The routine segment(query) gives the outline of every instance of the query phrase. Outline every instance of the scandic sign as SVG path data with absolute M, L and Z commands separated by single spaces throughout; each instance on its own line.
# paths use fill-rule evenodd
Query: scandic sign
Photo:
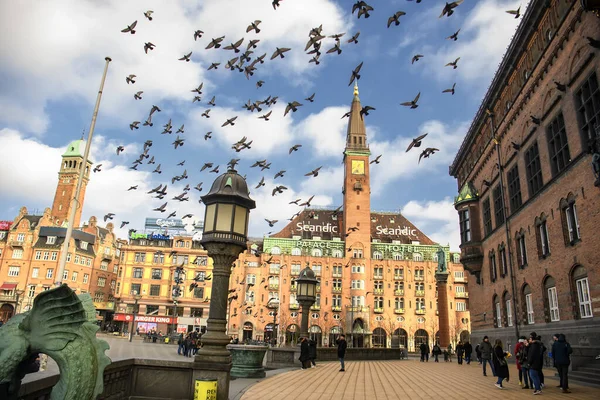
M 164 316 L 153 316 L 135 315 L 135 322 L 144 322 L 161 323 L 172 324 L 176 323 L 177 319 L 172 317 Z M 133 319 L 133 315 L 127 314 L 115 314 L 113 320 L 116 321 L 122 321 L 131 322 Z
M 417 236 L 417 230 L 406 226 L 402 227 L 386 227 L 379 225 L 375 228 L 377 234 L 381 235 L 404 236 Z M 319 225 L 314 225 L 303 222 L 298 222 L 296 225 L 296 231 L 323 232 L 327 232 L 338 233 L 338 227 L 330 223 L 323 224 Z

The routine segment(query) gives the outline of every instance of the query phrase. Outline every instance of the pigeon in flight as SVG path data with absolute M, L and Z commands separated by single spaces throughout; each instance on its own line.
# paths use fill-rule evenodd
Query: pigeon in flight
M 148 50 L 154 50 L 155 46 L 154 44 L 150 42 L 146 42 L 144 45 L 144 50 L 146 54 L 148 54 Z
M 139 127 L 140 121 L 135 121 L 128 126 L 130 126 L 130 130 L 139 129 Z
M 196 30 L 194 33 L 194 41 L 198 41 L 196 40 L 203 37 L 201 36 L 205 33 L 204 32 L 200 30 Z
M 121 32 L 126 33 L 136 34 L 135 33 L 135 28 L 137 24 L 137 20 L 136 20 L 125 28 L 126 29 L 121 30 Z
M 124 149 L 124 146 L 120 145 L 116 148 L 116 154 L 119 155 L 120 155 L 120 153 L 124 151 L 125 147 Z
M 352 71 L 351 78 L 348 85 L 349 87 L 355 80 L 357 81 L 359 80 L 361 76 L 359 73 L 363 65 L 363 62 L 362 62 Z
M 452 87 L 452 88 L 447 89 L 443 90 L 442 94 L 443 93 L 451 93 L 453 96 L 455 93 L 455 89 L 456 83 L 454 83 Z
M 380 159 L 382 156 L 383 155 L 378 155 L 376 158 L 371 161 L 370 160 L 370 164 L 374 164 L 372 163 L 378 164 L 380 163 Z
M 102 164 L 98 164 L 93 170 L 94 173 L 102 171 L 101 170 Z
M 509 14 L 515 15 L 515 17 L 513 18 L 517 19 L 521 16 L 520 11 L 521 6 L 518 6 L 520 7 L 516 10 L 509 10 L 505 12 Z
M 419 164 L 422 158 L 428 158 L 437 151 L 439 151 L 439 149 L 435 148 L 427 148 L 420 154 L 419 159 Z
M 353 35 L 347 42 L 349 44 L 351 43 L 358 44 L 358 38 L 360 35 L 360 31 L 359 31 Z
M 275 196 L 278 192 L 279 194 L 283 193 L 284 190 L 287 190 L 287 187 L 280 185 L 274 188 L 272 192 L 272 196 Z
M 285 109 L 284 114 L 284 118 L 290 111 L 295 112 L 296 112 L 298 107 L 302 106 L 303 105 L 297 102 L 298 101 L 289 102 Z
M 394 26 L 399 26 L 400 24 L 400 20 L 399 18 L 404 15 L 406 15 L 406 13 L 402 11 L 398 11 L 388 19 L 387 24 L 387 28 L 389 28 L 393 22 L 396 25 Z
M 460 30 L 459 28 L 456 32 L 446 38 L 447 39 L 457 41 L 459 32 L 460 32 Z
M 205 49 L 210 49 L 214 47 L 216 49 L 220 48 L 221 46 L 221 42 L 224 40 L 225 36 L 220 36 L 222 37 L 214 38 L 212 39 Z
M 153 19 L 152 14 L 155 12 L 151 10 L 146 10 L 148 11 L 144 12 L 144 16 L 150 21 L 154 20 Z
M 239 47 L 240 47 L 244 40 L 244 38 L 241 39 L 234 43 L 232 43 L 224 48 L 224 50 L 234 50 L 235 53 L 239 53 L 240 51 Z
M 255 189 L 259 189 L 260 187 L 265 186 L 265 181 L 263 176 L 261 179 L 255 188 Z
M 247 33 L 248 33 L 253 30 L 254 30 L 256 34 L 260 33 L 260 28 L 259 30 L 258 26 L 261 22 L 260 20 L 256 20 L 253 22 L 247 27 L 246 32 Z
M 465 0 L 458 0 L 450 3 L 446 2 L 446 3 L 441 14 L 440 14 L 439 18 L 442 18 L 445 14 L 448 18 L 449 17 L 454 13 L 454 8 L 458 7 Z
M 226 120 L 227 121 L 220 126 L 223 127 L 224 127 L 228 125 L 234 126 L 235 124 L 234 122 L 237 118 L 237 116 L 232 117 L 234 118 L 230 118 Z
M 421 146 L 422 142 L 422 140 L 429 134 L 427 133 L 424 134 L 419 136 L 418 137 L 413 139 L 406 150 L 406 152 L 410 151 L 413 147 L 417 148 Z
M 104 222 L 106 222 L 108 220 L 112 220 L 115 215 L 114 213 L 106 213 L 108 214 L 104 215 Z
M 451 66 L 454 68 L 452 69 L 457 69 L 457 64 L 460 59 L 460 57 L 459 57 L 452 62 L 447 63 L 445 66 Z
M 417 54 L 413 56 L 411 64 L 414 64 L 415 62 L 420 60 L 420 58 L 425 57 L 423 56 L 425 55 Z
M 411 101 L 402 103 L 399 105 L 410 107 L 411 109 L 415 109 L 418 108 L 418 104 L 417 103 L 420 97 L 420 91 L 415 98 Z
M 321 166 L 305 174 L 304 176 L 308 176 L 317 177 L 319 173 L 319 170 L 323 167 Z
M 291 154 L 293 152 L 298 151 L 299 148 L 303 146 L 300 144 L 296 144 L 292 146 L 289 150 L 289 154 Z
M 137 100 L 141 100 L 142 98 L 143 91 L 138 91 L 138 92 L 134 94 L 134 99 Z
M 265 221 L 268 223 L 269 227 L 273 227 L 278 221 L 279 220 L 270 220 L 265 218 Z
M 272 60 L 279 56 L 281 58 L 285 58 L 284 53 L 289 51 L 292 49 L 290 48 L 280 48 L 276 47 L 276 50 L 272 55 L 270 59 L 271 60 Z
M 269 117 L 271 116 L 272 112 L 272 110 L 269 111 L 269 112 L 263 115 L 258 117 L 260 119 L 264 119 L 265 121 L 269 121 Z
M 177 60 L 189 62 L 190 60 L 190 58 L 192 54 L 192 52 L 187 53 L 189 54 L 182 55 L 184 56 L 180 58 Z

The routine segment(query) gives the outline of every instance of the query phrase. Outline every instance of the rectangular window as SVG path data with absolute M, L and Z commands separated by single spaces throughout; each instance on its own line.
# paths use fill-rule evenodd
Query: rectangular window
M 154 280 L 158 280 L 162 279 L 162 269 L 158 268 L 153 268 L 151 278 Z
M 46 244 L 55 244 L 56 242 L 57 237 L 55 236 L 48 236 L 47 239 Z
M 107 271 L 108 267 L 108 262 L 106 261 L 102 261 L 100 265 L 100 269 L 104 271 Z
M 321 272 L 322 268 L 321 265 L 313 265 L 311 269 L 312 269 L 316 276 L 321 276 Z
M 491 211 L 490 200 L 491 199 L 487 198 L 482 202 L 483 208 L 483 213 L 484 231 L 486 236 L 490 234 L 492 230 L 492 220 Z
M 74 282 L 76 282 L 78 277 L 78 272 L 74 272 L 73 271 L 71 280 Z
M 49 261 L 50 256 L 50 252 L 46 251 L 44 251 L 43 254 L 43 260 L 47 261 L 48 259 Z
M 141 284 L 131 284 L 131 289 L 130 294 L 141 294 Z
M 300 264 L 291 264 L 291 272 L 290 270 L 291 275 L 298 275 L 300 274 L 301 266 Z
M 374 278 L 379 279 L 383 279 L 383 268 L 381 267 L 375 267 L 374 270 Z
M 336 265 L 334 265 L 333 268 L 333 277 L 341 277 L 342 275 L 342 266 Z
M 31 285 L 29 286 L 28 297 L 31 298 L 35 297 L 36 286 L 35 285 Z
M 256 283 L 256 275 L 252 274 L 248 274 L 246 277 L 246 284 L 255 285 Z
M 17 241 L 20 242 L 24 242 L 25 240 L 25 234 L 23 233 L 19 233 L 17 236 Z
M 563 115 L 561 112 L 550 124 L 546 129 L 551 167 L 552 175 L 554 176 L 564 170 L 571 160 L 568 144 L 567 137 Z
M 512 309 L 511 300 L 506 300 L 506 304 L 505 302 L 506 307 L 507 321 L 507 326 L 513 326 L 512 311 Z
M 75 264 L 79 264 L 80 262 L 80 257 L 79 255 L 75 255 L 74 262 Z
M 42 252 L 40 251 L 36 251 L 35 254 L 35 260 L 41 260 L 42 254 Z
M 39 274 L 39 268 L 33 268 L 32 273 L 32 278 L 38 278 Z
M 471 241 L 471 236 L 470 219 L 469 210 L 467 207 L 466 209 L 459 211 L 459 221 L 460 229 L 461 243 L 467 243 Z
M 596 73 L 593 73 L 583 84 L 579 90 L 575 94 L 575 104 L 578 116 L 581 135 L 584 149 L 586 149 L 592 144 L 596 134 L 595 129 L 600 123 L 600 92 Z
M 160 285 L 150 285 L 150 296 L 160 296 Z
M 63 273 L 63 281 L 67 281 L 68 280 L 69 272 L 68 270 L 64 270 Z
M 580 234 L 580 229 L 578 221 L 577 212 L 575 203 L 571 203 L 565 210 L 568 232 L 569 230 L 569 238 L 571 244 L 581 239 Z
M 136 252 L 134 261 L 137 263 L 141 263 L 145 262 L 146 254 L 147 253 L 141 252 Z
M 56 252 L 52 252 L 51 255 L 51 261 L 56 261 L 58 257 L 58 253 Z
M 550 321 L 555 322 L 560 320 L 558 301 L 556 287 L 551 287 L 547 289 L 548 298 L 548 302 L 550 314 Z
M 84 250 L 87 250 L 88 246 L 88 242 L 85 241 L 81 241 L 80 244 L 80 248 Z
M 592 311 L 592 306 L 589 288 L 588 277 L 576 280 L 576 285 L 579 305 L 580 313 L 580 318 L 590 318 L 593 316 Z
M 201 299 L 205 298 L 204 297 L 204 288 L 202 287 L 195 287 L 194 290 L 194 295 L 193 293 L 194 298 Z
M 501 267 L 500 272 L 501 277 L 504 277 L 508 275 L 508 268 L 506 252 L 506 247 L 501 247 L 499 251 Z
M 501 306 L 499 302 L 498 301 L 496 304 L 495 302 L 496 316 L 496 323 L 498 328 L 501 328 L 502 326 Z
M 106 282 L 106 278 L 102 277 L 99 277 L 97 283 L 98 286 L 100 287 L 104 287 Z
M 515 165 L 508 173 L 508 186 L 509 194 L 510 212 L 513 213 L 517 211 L 521 207 L 522 203 L 522 198 L 521 191 L 519 174 L 518 165 Z
M 22 259 L 23 257 L 23 249 L 13 249 L 12 254 L 12 258 L 15 259 Z
M 456 311 L 467 311 L 466 304 L 465 302 L 456 302 Z
M 527 265 L 528 261 L 527 260 L 527 253 L 525 241 L 525 237 L 524 233 L 521 233 L 517 240 L 517 244 L 519 248 L 519 265 L 522 269 L 523 268 Z
M 497 280 L 497 270 L 496 257 L 494 253 L 493 252 L 490 256 L 490 279 L 493 283 L 494 282 Z
M 364 289 L 364 281 L 362 280 L 352 280 L 351 284 L 351 288 L 354 289 Z
M 529 196 L 532 197 L 540 191 L 543 185 L 543 181 L 541 165 L 539 155 L 539 151 L 537 141 L 525 152 L 526 177 L 527 177 L 529 192 Z
M 158 264 L 164 264 L 164 253 L 154 253 L 153 258 L 153 263 Z
M 502 194 L 502 188 L 499 183 L 493 190 L 494 207 L 496 227 L 503 225 L 505 216 L 504 214 Z
M 47 279 L 51 279 L 53 276 L 53 271 L 55 270 L 51 269 L 47 269 L 46 279 L 47 277 Z
M 547 257 L 550 253 L 549 242 L 549 238 L 546 220 L 542 221 L 538 227 L 539 236 L 541 245 L 541 257 Z
M 139 279 L 143 278 L 143 268 L 133 268 L 133 278 L 135 278 Z
M 527 315 L 527 320 L 528 324 L 534 324 L 534 313 L 532 299 L 532 294 L 530 293 L 525 295 L 525 299 Z
M 88 283 L 89 279 L 89 274 L 85 273 L 87 274 L 84 274 L 83 279 L 83 283 L 86 284 Z
M 364 273 L 364 266 L 360 265 L 353 265 L 352 268 L 352 273 Z
M 20 271 L 20 267 L 18 266 L 10 266 L 8 272 L 8 276 L 11 277 L 15 277 L 19 276 Z
M 341 296 L 339 295 L 334 295 L 332 298 L 332 307 L 341 307 Z

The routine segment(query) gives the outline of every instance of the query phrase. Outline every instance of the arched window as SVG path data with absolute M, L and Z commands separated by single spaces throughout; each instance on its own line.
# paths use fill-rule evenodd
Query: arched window
M 504 309 L 503 310 L 505 318 L 506 324 L 509 327 L 513 326 L 513 321 L 512 314 L 513 316 L 512 305 L 512 298 L 508 291 L 505 291 L 503 295 L 503 305 Z
M 455 253 L 452 255 L 453 259 L 453 263 L 458 264 L 460 263 L 460 255 L 459 253 Z
M 343 255 L 342 251 L 338 249 L 334 249 L 332 252 L 332 257 L 337 258 L 342 258 Z
M 401 313 L 399 312 L 404 312 L 404 298 L 402 297 L 396 297 L 395 300 L 395 308 L 396 312 Z
M 398 261 L 403 260 L 404 257 L 403 256 L 401 253 L 393 253 L 392 257 L 394 261 Z
M 580 229 L 574 195 L 570 192 L 567 199 L 562 198 L 559 205 L 561 212 L 561 216 L 562 228 L 565 245 L 573 245 L 581 240 Z
M 418 262 L 423 261 L 423 255 L 420 253 L 415 252 L 414 254 L 413 252 L 413 260 Z
M 549 235 L 547 227 L 547 216 L 543 213 L 538 217 L 536 217 L 534 221 L 536 229 L 536 236 L 538 252 L 538 256 L 541 258 L 547 258 L 550 254 L 549 239 Z
M 301 249 L 299 248 L 292 248 L 291 253 L 292 256 L 301 256 Z
M 373 254 L 373 259 L 378 260 L 382 260 L 383 258 L 383 253 L 379 251 L 374 251 Z
M 555 322 L 560 321 L 560 317 L 558 299 L 556 285 L 554 278 L 551 276 L 547 276 L 544 280 L 544 292 L 545 307 L 547 311 L 546 316 L 547 322 Z
M 578 318 L 589 318 L 593 317 L 593 312 L 590 293 L 588 277 L 586 269 L 582 266 L 578 264 L 573 270 L 571 274 L 572 283 L 576 290 L 576 303 L 578 306 Z
M 525 232 L 523 228 L 522 228 L 516 233 L 515 237 L 517 254 L 517 260 L 519 268 L 524 269 L 527 265 L 527 252 L 525 238 Z
M 271 255 L 280 255 L 281 253 L 281 249 L 279 247 L 275 246 L 271 248 Z
M 501 306 L 500 301 L 497 295 L 493 295 L 493 303 L 494 321 L 494 325 L 497 329 L 502 327 L 502 321 Z
M 322 255 L 322 250 L 318 248 L 313 248 L 311 251 L 311 255 L 314 257 L 321 257 Z
M 532 294 L 531 287 L 527 284 L 523 285 L 522 294 L 523 298 L 522 303 L 524 308 L 524 312 L 526 316 L 526 323 L 530 325 L 535 323 Z
M 496 281 L 498 276 L 497 273 L 496 255 L 494 250 L 491 250 L 489 254 L 489 263 L 490 275 L 490 279 L 491 283 Z

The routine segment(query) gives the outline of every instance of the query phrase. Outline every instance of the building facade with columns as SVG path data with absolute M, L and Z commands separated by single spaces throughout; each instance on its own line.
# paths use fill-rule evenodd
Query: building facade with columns
M 58 181 L 53 203 L 51 208 L 46 208 L 43 213 L 29 213 L 26 207 L 22 207 L 13 221 L 0 221 L 0 319 L 6 322 L 13 314 L 30 309 L 37 294 L 54 286 L 66 232 L 67 217 L 73 204 L 72 200 L 77 182 L 79 170 L 85 168 L 82 188 L 75 216 L 73 235 L 70 244 L 62 280 L 78 293 L 90 293 L 96 307 L 99 321 L 107 322 L 111 320 L 114 309 L 114 294 L 120 254 L 119 244 L 113 231 L 114 225 L 110 222 L 104 227 L 99 227 L 96 217 L 92 217 L 81 226 L 80 222 L 86 187 L 89 180 L 91 161 L 83 167 L 83 150 L 86 143 L 82 140 L 77 140 L 70 143 L 62 157 L 58 175 Z
M 364 123 L 360 114 L 361 104 L 355 87 L 344 155 L 345 175 L 343 185 L 343 206 L 338 209 L 305 208 L 280 232 L 252 243 L 236 262 L 231 275 L 228 317 L 228 334 L 242 341 L 246 339 L 272 341 L 275 336 L 280 345 L 296 343 L 300 329 L 300 307 L 296 299 L 295 279 L 303 268 L 310 266 L 319 280 L 317 299 L 310 312 L 309 333 L 320 346 L 331 346 L 340 333 L 346 334 L 347 340 L 356 347 L 405 347 L 412 351 L 423 342 L 432 345 L 439 330 L 435 273 L 438 265 L 437 252 L 441 248 L 398 212 L 375 212 L 370 209 L 370 155 Z M 449 246 L 442 246 L 450 274 L 447 287 L 450 316 L 448 329 L 455 340 L 468 338 L 470 325 L 468 292 L 464 289 L 467 281 L 457 254 L 450 252 Z
M 594 15 L 583 10 L 580 3 L 566 0 L 534 1 L 530 4 L 450 169 L 450 174 L 457 179 L 459 194 L 454 203 L 459 215 L 461 235 L 461 262 L 469 273 L 468 290 L 471 298 L 472 338 L 479 340 L 486 335 L 514 345 L 520 335 L 528 336 L 534 330 L 547 344 L 556 332 L 564 333 L 575 350 L 574 357 L 593 359 L 600 351 L 600 277 L 597 228 L 600 224 L 600 128 L 599 49 L 591 45 L 589 38 L 600 39 L 600 20 Z

